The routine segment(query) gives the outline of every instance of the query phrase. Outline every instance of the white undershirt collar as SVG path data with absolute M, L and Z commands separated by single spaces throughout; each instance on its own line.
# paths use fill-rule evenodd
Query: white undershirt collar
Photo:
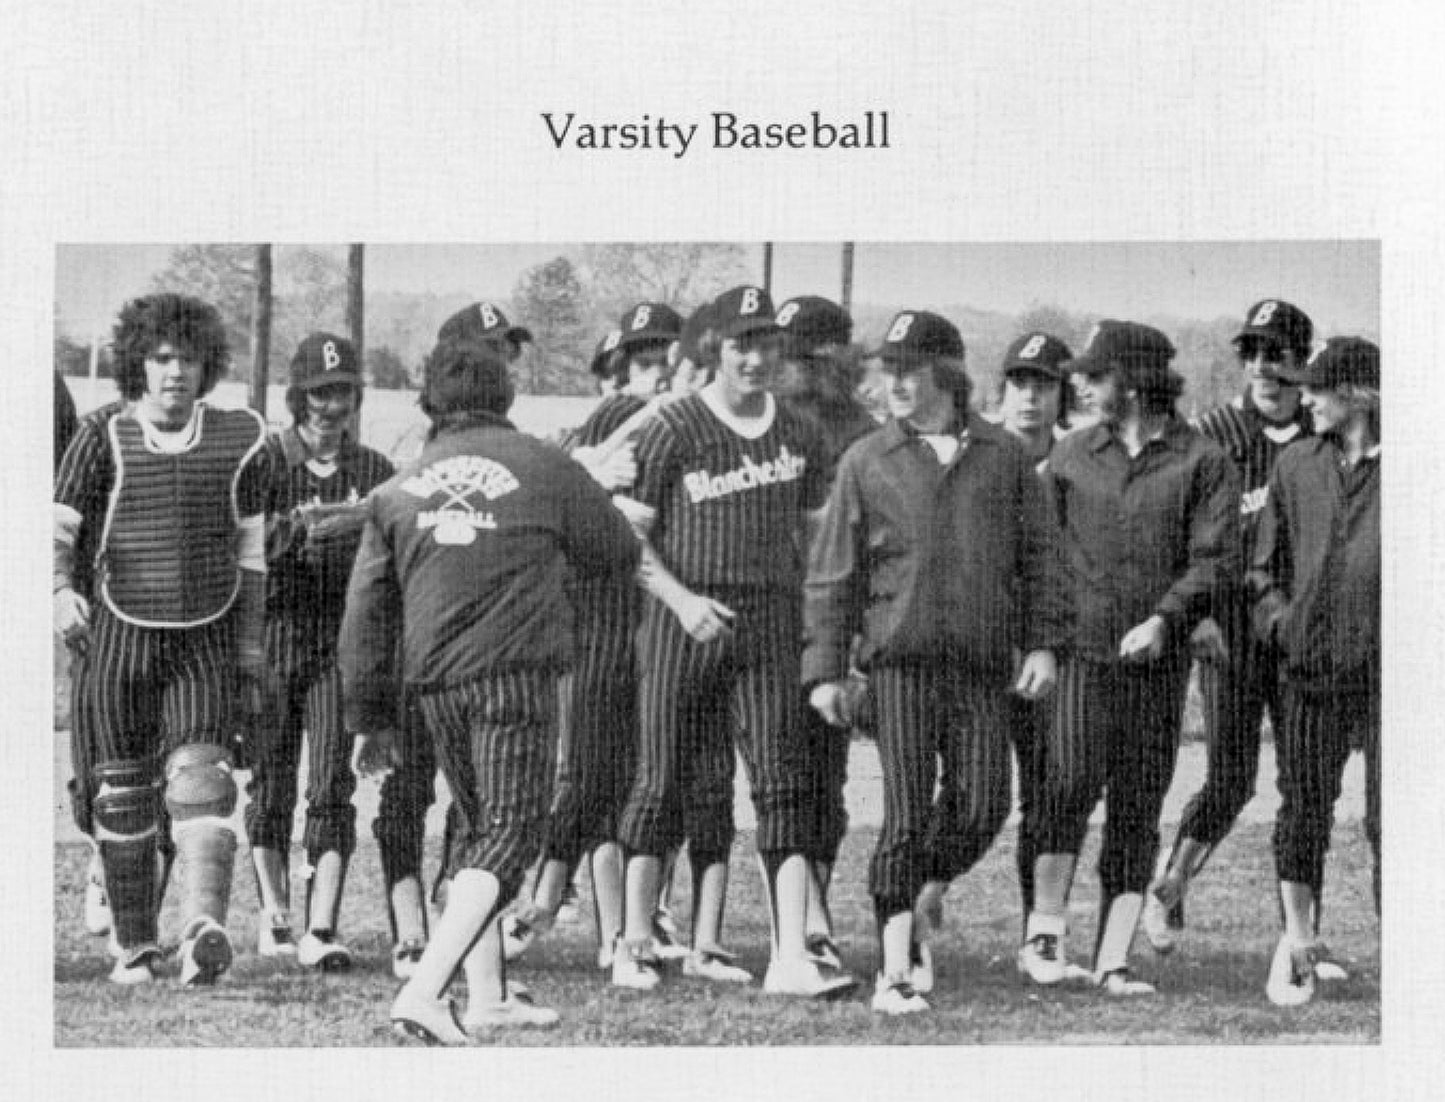
M 734 432 L 746 439 L 753 440 L 760 438 L 772 427 L 776 414 L 776 403 L 771 393 L 764 393 L 765 405 L 764 412 L 756 418 L 741 418 L 727 408 L 712 386 L 700 390 L 701 399 L 717 417 Z

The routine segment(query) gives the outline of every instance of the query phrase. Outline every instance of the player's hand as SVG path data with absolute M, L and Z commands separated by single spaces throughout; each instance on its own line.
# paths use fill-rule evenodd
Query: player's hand
M 313 506 L 304 515 L 308 548 L 314 548 L 332 541 L 358 535 L 364 526 L 367 515 L 365 508 L 359 505 L 336 505 L 332 506 Z
M 1196 660 L 1207 663 L 1223 664 L 1228 661 L 1229 651 L 1219 624 L 1212 617 L 1207 617 L 1200 622 L 1191 635 L 1190 640 L 1191 653 Z
M 1151 662 L 1157 660 L 1163 653 L 1166 635 L 1166 625 L 1164 619 L 1156 614 L 1128 631 L 1121 640 L 1119 651 L 1120 656 L 1127 661 L 1136 662 Z
M 671 608 L 683 628 L 694 640 L 704 643 L 713 642 L 732 631 L 736 615 L 734 611 L 722 603 L 711 598 L 687 591 L 676 598 Z
M 1014 692 L 1024 699 L 1031 701 L 1040 699 L 1052 692 L 1057 682 L 1057 664 L 1053 652 L 1048 650 L 1037 650 L 1028 653 L 1023 660 L 1019 675 L 1013 687 Z
M 53 620 L 55 632 L 76 655 L 83 655 L 88 648 L 90 633 L 90 607 L 87 601 L 71 588 L 66 587 L 53 592 Z
M 385 728 L 370 732 L 358 732 L 354 735 L 351 764 L 354 773 L 360 776 L 371 776 L 386 773 L 399 765 L 400 740 L 398 732 L 392 728 Z
M 809 705 L 831 726 L 845 728 L 849 727 L 847 696 L 847 680 L 819 682 L 811 691 L 808 700 Z
M 572 451 L 572 457 L 580 463 L 603 489 L 612 492 L 629 488 L 635 483 L 638 474 L 634 444 L 629 441 L 612 450 L 595 447 L 581 447 Z

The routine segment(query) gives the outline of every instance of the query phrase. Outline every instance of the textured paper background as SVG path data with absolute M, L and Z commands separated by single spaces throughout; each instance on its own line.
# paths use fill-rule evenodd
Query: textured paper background
M 1197 1097 L 1433 1097 L 1442 971 L 1438 944 L 1441 756 L 1439 450 L 1434 438 L 1445 169 L 1437 72 L 1443 16 L 1427 3 L 1024 3 L 977 6 L 733 2 L 698 11 L 644 2 L 550 5 L 381 2 L 166 4 L 140 0 L 126 5 L 4 3 L 0 259 L 4 408 L 12 461 L 4 466 L 8 635 L 3 735 L 12 773 L 3 808 L 6 983 L 0 991 L 4 1097 L 194 1098 L 500 1094 L 528 1097 L 904 1097 L 941 1094 Z M 48 560 L 49 375 L 54 244 L 64 241 L 547 241 L 623 239 L 1065 241 L 1381 238 L 1389 446 L 1386 531 L 1386 1008 L 1382 1049 L 1116 1051 L 1013 1049 L 662 1052 L 568 1050 L 113 1054 L 51 1050 Z M 619 119 L 723 110 L 775 120 L 813 110 L 890 110 L 895 150 L 876 154 L 694 152 L 681 161 L 658 155 L 557 153 L 536 114 L 571 109 Z

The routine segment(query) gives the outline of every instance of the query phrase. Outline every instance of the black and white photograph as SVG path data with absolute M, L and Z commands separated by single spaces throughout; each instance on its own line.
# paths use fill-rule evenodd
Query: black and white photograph
M 1445 18 L 1422 3 L 1112 4 L 878 8 L 744 0 L 727 8 L 319 1 L 281 8 L 144 0 L 126 7 L 10 5 L 0 309 L 8 350 L 5 560 L 12 585 L 7 883 L 15 969 L 0 1015 L 5 1097 L 390 1096 L 474 1089 L 552 1097 L 1055 1097 L 1431 1097 L 1441 803 L 1436 414 L 1445 174 L 1426 75 L 1445 40 Z

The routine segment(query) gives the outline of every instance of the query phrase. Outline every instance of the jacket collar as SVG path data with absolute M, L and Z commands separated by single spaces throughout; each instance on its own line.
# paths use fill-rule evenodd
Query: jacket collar
M 1173 450 L 1182 453 L 1188 450 L 1194 432 L 1179 416 L 1171 416 L 1166 421 L 1159 442 Z M 1124 446 L 1111 424 L 1100 422 L 1089 428 L 1089 446 L 1092 451 L 1097 452 L 1103 451 L 1112 444 L 1123 450 Z
M 989 423 L 974 413 L 970 411 L 959 437 L 971 446 L 978 443 L 989 444 L 996 444 L 1003 430 Z M 881 435 L 883 443 L 883 451 L 887 453 L 908 445 L 921 436 L 916 430 L 895 419 L 889 419 L 878 431 Z

